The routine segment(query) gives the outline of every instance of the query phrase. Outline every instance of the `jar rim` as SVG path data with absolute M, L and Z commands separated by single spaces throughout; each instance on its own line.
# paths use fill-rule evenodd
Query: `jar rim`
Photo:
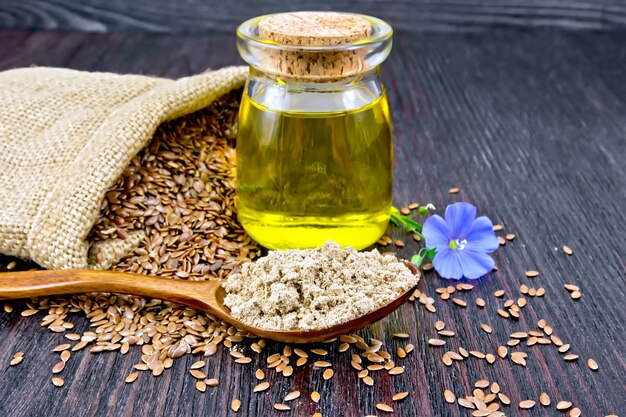
M 258 34 L 258 25 L 261 20 L 284 13 L 274 13 L 255 17 L 240 24 L 236 31 L 237 37 L 243 41 L 252 43 L 261 46 L 281 50 L 321 52 L 325 52 L 348 51 L 358 49 L 370 45 L 389 40 L 393 35 L 393 29 L 388 23 L 381 19 L 371 16 L 354 13 L 340 12 L 344 14 L 362 18 L 370 22 L 372 26 L 372 31 L 369 36 L 352 42 L 334 45 L 296 45 L 283 43 L 268 39 L 261 38 Z

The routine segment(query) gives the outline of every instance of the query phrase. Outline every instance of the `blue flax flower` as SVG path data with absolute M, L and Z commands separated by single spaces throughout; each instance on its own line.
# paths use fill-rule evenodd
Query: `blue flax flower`
M 476 218 L 476 207 L 468 203 L 460 202 L 447 206 L 445 213 L 445 221 L 440 215 L 434 215 L 425 220 L 422 233 L 425 239 L 426 248 L 436 250 L 432 263 L 437 272 L 444 278 L 460 279 L 464 277 L 470 279 L 477 279 L 492 270 L 495 264 L 494 259 L 487 254 L 496 250 L 499 244 L 490 219 L 484 216 Z

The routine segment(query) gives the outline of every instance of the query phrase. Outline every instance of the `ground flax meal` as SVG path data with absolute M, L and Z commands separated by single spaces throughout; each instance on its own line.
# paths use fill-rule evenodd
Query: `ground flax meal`
M 395 299 L 402 293 L 416 285 L 418 278 L 395 256 L 383 256 L 377 251 L 359 252 L 351 248 L 343 249 L 335 242 L 327 242 L 323 247 L 305 250 L 271 251 L 267 256 L 243 265 L 241 272 L 231 275 L 223 285 L 227 293 L 224 302 L 231 310 L 232 316 L 247 324 L 262 328 L 290 330 L 297 329 L 309 330 L 326 328 L 361 316 Z

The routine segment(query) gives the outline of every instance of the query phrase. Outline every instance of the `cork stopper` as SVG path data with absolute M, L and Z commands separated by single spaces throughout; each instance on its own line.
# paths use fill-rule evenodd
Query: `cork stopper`
M 269 52 L 267 58 L 269 67 L 275 68 L 283 77 L 292 79 L 309 81 L 318 79 L 335 80 L 360 73 L 367 69 L 364 63 L 365 50 L 357 49 L 340 48 L 339 46 L 348 44 L 368 38 L 372 32 L 372 25 L 369 20 L 361 16 L 347 13 L 327 12 L 295 12 L 271 15 L 259 21 L 258 26 L 258 34 L 261 39 L 269 40 L 284 45 L 303 46 L 303 50 L 293 49 L 282 49 L 278 48 Z M 308 47 L 332 47 L 339 47 L 323 50 L 306 49 Z
M 366 38 L 371 34 L 372 26 L 368 20 L 360 16 L 346 13 L 326 12 L 296 12 L 271 15 L 259 22 L 259 37 L 280 43 L 307 46 L 325 46 L 347 44 Z

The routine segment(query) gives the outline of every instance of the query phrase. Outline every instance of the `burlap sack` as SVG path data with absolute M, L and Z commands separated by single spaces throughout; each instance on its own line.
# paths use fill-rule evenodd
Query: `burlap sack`
M 137 246 L 143 237 L 140 231 L 123 240 L 101 242 L 98 250 L 104 257 L 98 265 L 88 262 L 89 244 L 86 239 L 95 222 L 106 191 L 122 173 L 132 157 L 146 145 L 159 125 L 163 122 L 203 108 L 227 92 L 242 85 L 246 75 L 245 67 L 232 67 L 177 80 L 132 75 L 120 75 L 108 73 L 90 73 L 64 69 L 42 68 L 17 69 L 0 73 L 0 253 L 31 260 L 48 269 L 107 268 Z

